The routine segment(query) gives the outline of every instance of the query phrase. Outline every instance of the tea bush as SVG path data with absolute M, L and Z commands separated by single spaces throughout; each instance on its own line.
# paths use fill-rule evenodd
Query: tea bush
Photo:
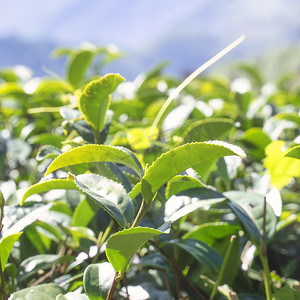
M 300 86 L 290 77 L 279 78 L 277 82 L 265 82 L 258 68 L 248 65 L 237 65 L 235 79 L 204 76 L 195 79 L 166 107 L 162 109 L 164 102 L 182 81 L 164 73 L 165 64 L 160 64 L 129 82 L 118 74 L 100 75 L 103 65 L 120 56 L 109 48 L 61 49 L 56 54 L 68 56 L 65 79 L 55 76 L 40 78 L 30 76 L 18 67 L 0 71 L 0 153 L 1 215 L 0 266 L 2 299 L 110 299 L 300 299 L 299 283 L 300 251 L 299 178 L 300 174 L 299 103 Z

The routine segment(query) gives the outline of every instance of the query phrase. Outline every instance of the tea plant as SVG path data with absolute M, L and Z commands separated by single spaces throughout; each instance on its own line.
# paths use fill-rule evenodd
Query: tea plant
M 132 82 L 127 82 L 120 74 L 108 74 L 98 77 L 94 76 L 106 62 L 119 55 L 109 49 L 92 47 L 75 50 L 65 49 L 57 53 L 69 55 L 66 79 L 54 78 L 50 79 L 22 78 L 10 69 L 1 73 L 0 95 L 1 115 L 0 127 L 1 209 L 0 271 L 2 299 L 39 299 L 43 297 L 54 299 L 297 299 L 299 295 L 299 238 L 299 221 L 298 178 L 300 174 L 299 119 L 298 88 L 287 79 L 274 84 L 266 84 L 257 69 L 243 65 L 237 68 L 240 77 L 233 79 L 200 77 L 191 82 L 175 98 L 174 93 L 180 84 L 176 78 L 162 74 L 164 63 L 140 75 Z M 248 89 L 241 90 L 243 81 Z M 97 58 L 101 53 L 102 61 Z

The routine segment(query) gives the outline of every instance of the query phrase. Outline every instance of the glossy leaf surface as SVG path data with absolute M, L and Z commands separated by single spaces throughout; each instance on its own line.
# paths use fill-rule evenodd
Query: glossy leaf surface
M 124 187 L 120 184 L 99 175 L 95 174 L 85 174 L 76 176 L 75 181 L 77 185 L 83 192 L 87 194 L 92 198 L 106 211 L 123 227 L 127 227 L 133 220 L 135 213 L 134 205 L 131 199 L 128 195 Z

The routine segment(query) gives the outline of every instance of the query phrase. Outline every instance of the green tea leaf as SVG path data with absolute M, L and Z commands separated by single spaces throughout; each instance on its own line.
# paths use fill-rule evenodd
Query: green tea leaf
M 96 202 L 92 200 L 88 201 L 87 199 L 83 199 L 77 206 L 74 212 L 72 222 L 72 226 L 87 226 L 98 211 L 100 208 Z
M 84 77 L 84 75 L 87 69 L 90 65 L 94 56 L 94 52 L 93 51 L 85 50 L 80 50 L 82 51 L 78 51 L 71 54 L 71 60 L 70 60 L 67 72 L 67 77 L 69 82 L 76 87 L 79 87 Z
M 46 172 L 45 175 L 62 168 L 79 164 L 87 163 L 106 162 L 113 162 L 125 165 L 132 169 L 141 177 L 143 170 L 140 163 L 133 153 L 129 150 L 125 148 L 121 147 L 116 147 L 104 145 L 86 145 L 84 146 L 78 147 L 64 153 L 59 156 L 51 163 Z
M 48 180 L 32 185 L 24 194 L 20 203 L 20 205 L 23 205 L 26 199 L 30 196 L 34 194 L 36 194 L 43 193 L 48 191 L 57 189 L 70 190 L 78 190 L 77 186 L 76 185 L 73 181 L 66 179 L 51 179 L 53 180 Z
M 192 124 L 186 131 L 183 135 L 184 143 L 199 142 L 211 140 L 221 140 L 225 138 L 228 134 L 231 129 L 234 128 L 234 122 L 228 119 L 216 118 L 209 119 L 201 120 Z
M 278 300 L 288 300 L 286 299 L 293 300 L 299 300 L 300 298 L 300 291 L 293 288 L 287 285 L 285 286 L 277 291 L 277 292 L 273 294 L 273 298 L 271 299 Z
M 255 243 L 256 245 L 260 245 L 262 237 L 263 229 L 263 217 L 264 197 L 258 194 L 244 192 L 234 191 L 233 191 L 223 193 L 230 200 L 229 205 L 240 221 L 247 232 Z M 271 206 L 267 202 L 266 204 L 267 208 L 266 213 L 266 240 L 269 241 L 274 237 L 277 222 L 277 218 Z
M 5 205 L 5 200 L 3 195 L 0 189 L 0 209 L 4 209 L 3 208 Z
M 1 261 L 2 271 L 4 271 L 5 267 L 7 261 L 14 244 L 18 239 L 21 236 L 22 232 L 18 232 L 20 233 L 12 234 L 3 238 L 0 243 L 0 257 Z
M 69 93 L 74 92 L 74 90 L 72 86 L 69 83 L 62 80 L 52 79 L 46 79 L 48 80 L 43 80 L 39 85 L 35 91 L 34 94 L 38 95 L 39 94 L 47 94 L 51 95 L 57 93 Z
M 119 272 L 119 278 L 122 278 L 126 269 L 128 266 L 133 256 L 140 247 L 153 237 L 159 235 L 163 233 L 169 233 L 170 223 L 168 223 L 162 230 L 145 227 L 135 227 L 118 232 L 110 237 L 107 243 L 106 248 L 106 254 L 109 261 L 115 270 Z
M 118 74 L 108 74 L 101 79 L 90 82 L 85 88 L 79 100 L 79 108 L 82 113 L 84 118 L 95 130 L 97 132 L 101 131 L 104 127 L 106 114 L 110 104 L 111 98 L 110 94 L 116 89 L 119 84 L 125 80 L 125 79 Z
M 148 168 L 143 177 L 141 189 L 143 196 L 146 202 L 152 201 L 159 188 L 166 183 L 169 179 L 191 167 L 213 160 L 217 158 L 229 155 L 237 155 L 243 157 L 247 156 L 242 149 L 236 146 L 226 143 L 218 141 L 211 141 L 209 142 L 193 143 L 184 145 L 171 150 L 161 156 Z
M 100 206 L 102 208 L 112 216 L 122 227 L 126 227 L 132 222 L 135 215 L 135 211 L 133 203 L 131 199 L 128 195 L 125 189 L 122 185 L 118 183 L 96 174 L 84 174 L 76 176 L 75 181 L 77 185 L 83 192 L 87 194 L 97 202 Z
M 107 296 L 114 279 L 115 273 L 114 269 L 110 263 L 104 262 L 105 263 L 93 264 L 89 265 L 85 270 L 84 274 L 83 279 L 84 288 L 90 300 L 105 300 Z
M 271 142 L 266 148 L 266 154 L 267 156 L 264 161 L 264 165 L 268 170 L 270 174 L 271 178 L 271 182 L 273 186 L 280 190 L 282 188 L 286 185 L 295 177 L 300 177 L 300 162 L 297 158 L 299 154 L 298 153 L 298 146 L 295 147 L 287 151 L 286 153 L 284 152 L 285 142 L 279 140 Z
M 40 299 L 47 300 L 52 300 L 56 299 L 56 296 L 60 294 L 65 293 L 64 289 L 59 286 L 59 285 L 51 283 L 47 284 L 42 284 L 35 286 L 29 287 L 16 292 L 11 295 L 9 299 L 12 300 L 42 300 Z
M 295 146 L 287 150 L 284 155 L 285 157 L 289 157 L 293 158 L 300 159 L 300 145 L 296 145 L 298 146 Z
M 197 240 L 191 239 L 177 239 L 166 242 L 164 243 L 167 244 L 172 244 L 180 248 L 181 248 L 187 252 L 191 255 L 212 274 L 215 275 L 220 271 L 222 264 L 223 260 L 219 253 L 213 248 L 202 242 Z
M 204 185 L 199 179 L 185 175 L 178 175 L 169 180 L 169 181 L 166 187 L 166 199 L 168 199 L 172 196 L 181 192 L 188 189 L 199 187 L 204 187 Z
M 265 149 L 272 141 L 268 134 L 264 132 L 261 128 L 251 128 L 247 130 L 246 130 L 242 136 L 241 135 L 241 140 L 249 144 L 248 149 L 249 154 L 255 158 L 259 159 L 263 159 L 265 156 Z
M 212 223 L 207 223 L 197 226 L 191 231 L 190 231 L 183 236 L 184 239 L 196 239 L 201 241 L 209 245 L 212 245 L 215 240 L 219 239 L 236 234 L 239 229 L 240 231 L 240 226 L 224 222 L 216 222 Z

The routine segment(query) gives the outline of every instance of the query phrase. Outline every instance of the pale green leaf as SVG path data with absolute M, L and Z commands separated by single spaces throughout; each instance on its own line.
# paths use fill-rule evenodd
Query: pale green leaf
M 69 180 L 65 179 L 51 179 L 53 180 L 48 180 L 40 182 L 31 186 L 24 194 L 21 201 L 20 205 L 23 205 L 26 199 L 32 195 L 35 194 L 43 193 L 48 191 L 57 189 L 70 190 L 79 190 L 74 182 L 74 181 Z
M 268 170 L 270 174 L 271 178 L 271 182 L 273 186 L 280 190 L 282 188 L 286 185 L 295 177 L 300 177 L 300 162 L 297 158 L 298 152 L 298 145 L 285 153 L 285 142 L 279 140 L 271 142 L 266 148 L 266 153 L 267 157 L 264 161 L 264 165 Z
M 82 81 L 84 77 L 84 75 L 87 69 L 90 65 L 94 56 L 94 52 L 93 51 L 85 50 L 75 52 L 71 53 L 71 59 L 69 63 L 67 73 L 67 77 L 69 82 L 76 87 L 78 87 Z
M 18 232 L 20 233 L 12 234 L 3 238 L 0 243 L 0 257 L 1 261 L 2 271 L 4 271 L 5 267 L 7 261 L 14 244 L 18 239 L 22 233 L 23 232 Z
M 85 199 L 79 203 L 76 208 L 73 215 L 72 222 L 72 226 L 87 226 L 98 211 L 100 208 L 93 200 L 89 201 Z
M 50 165 L 47 170 L 45 175 L 51 174 L 50 173 L 62 168 L 79 164 L 89 163 L 104 162 L 113 162 L 125 165 L 133 170 L 140 176 L 142 175 L 143 171 L 140 163 L 135 156 L 131 151 L 125 148 L 121 147 L 116 147 L 104 145 L 87 145 L 78 147 L 64 153 L 57 157 Z

